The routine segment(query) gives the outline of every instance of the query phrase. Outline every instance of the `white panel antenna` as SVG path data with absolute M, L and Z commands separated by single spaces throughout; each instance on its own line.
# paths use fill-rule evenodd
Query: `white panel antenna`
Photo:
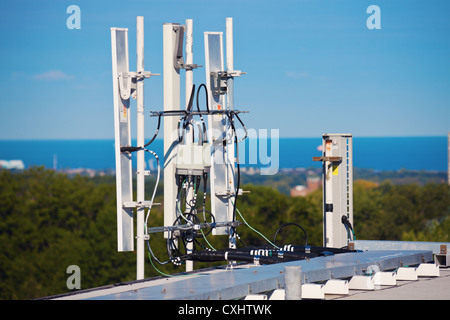
M 226 115 L 221 114 L 215 115 L 208 115 L 209 135 L 209 139 L 212 143 L 212 157 L 210 186 L 211 188 L 211 209 L 216 221 L 228 221 L 232 219 L 228 216 L 228 211 L 230 190 L 229 186 L 234 183 L 234 175 L 228 176 L 228 166 L 227 147 L 230 141 L 226 141 L 232 137 L 227 137 L 227 129 L 228 120 Z M 221 76 L 224 70 L 223 55 L 223 32 L 205 32 L 205 59 L 206 85 L 209 90 L 208 93 L 209 104 L 211 110 L 226 110 L 225 96 L 226 90 L 226 83 Z M 212 231 L 214 235 L 223 235 L 228 234 L 227 228 L 216 228 Z
M 124 203 L 131 203 L 133 199 L 132 172 L 132 161 L 131 154 L 121 152 L 121 146 L 131 146 L 130 123 L 130 108 L 131 78 L 129 74 L 128 41 L 128 29 L 122 28 L 111 28 L 112 60 L 113 89 L 114 99 L 114 117 L 115 139 L 116 175 L 117 215 L 117 235 L 118 251 L 134 251 L 133 220 L 133 208 L 124 206 Z
M 211 191 L 211 210 L 217 221 L 235 221 L 235 206 L 236 192 L 239 192 L 239 180 L 235 183 L 236 162 L 235 157 L 235 139 L 232 121 L 233 116 L 225 114 L 208 115 L 208 125 L 209 139 L 212 143 L 211 177 L 210 181 Z M 205 60 L 206 82 L 212 112 L 218 110 L 234 111 L 234 77 L 240 76 L 243 72 L 234 70 L 233 61 L 233 23 L 232 18 L 226 18 L 226 71 L 224 67 L 223 32 L 204 32 L 205 48 Z M 213 234 L 218 235 L 230 234 L 230 248 L 235 246 L 235 239 L 228 228 L 223 227 L 213 229 Z
M 314 161 L 323 161 L 323 224 L 323 245 L 326 247 L 333 247 L 337 248 L 346 247 L 350 240 L 354 240 L 353 235 L 353 177 L 352 134 L 323 134 L 323 157 L 313 157 Z
M 152 142 L 145 144 L 144 137 L 144 79 L 152 76 L 151 72 L 144 71 L 144 17 L 136 17 L 136 50 L 137 72 L 129 72 L 128 45 L 128 29 L 116 28 L 111 28 L 112 58 L 114 106 L 115 147 L 116 165 L 117 213 L 118 251 L 134 251 L 133 211 L 136 207 L 137 219 L 136 243 L 137 249 L 137 279 L 144 279 L 145 235 L 145 208 L 152 208 L 153 202 L 145 200 L 145 175 L 149 173 L 145 171 L 145 147 Z M 137 132 L 137 146 L 131 146 L 130 123 L 130 97 L 136 98 Z M 136 201 L 133 201 L 132 152 L 137 152 L 137 166 L 136 178 L 137 182 L 136 193 Z

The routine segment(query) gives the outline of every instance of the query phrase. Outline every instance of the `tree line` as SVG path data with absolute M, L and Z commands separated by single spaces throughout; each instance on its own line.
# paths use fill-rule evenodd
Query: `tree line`
M 115 178 L 110 176 L 90 178 L 78 176 L 73 177 L 37 166 L 20 172 L 0 171 L 0 299 L 31 299 L 69 292 L 66 283 L 68 277 L 67 266 L 78 265 L 81 271 L 81 288 L 83 289 L 134 280 L 136 272 L 136 252 L 117 252 Z M 366 180 L 359 180 L 354 182 L 354 227 L 357 239 L 438 241 L 450 242 L 450 187 L 446 184 L 433 183 L 424 185 L 412 184 L 396 185 L 389 182 L 377 183 Z M 244 225 L 237 228 L 240 238 L 238 246 L 249 246 L 266 244 L 267 240 L 274 241 L 274 234 L 281 225 L 292 222 L 301 226 L 306 232 L 292 224 L 280 230 L 275 241 L 279 244 L 304 244 L 307 236 L 308 244 L 322 246 L 322 194 L 320 189 L 305 197 L 293 198 L 270 186 L 246 184 L 242 188 L 250 192 L 237 198 L 238 220 L 245 220 L 252 228 Z M 182 272 L 185 266 L 161 265 L 149 257 L 145 270 L 145 277 L 151 277 Z M 161 234 L 152 234 L 150 240 L 152 250 L 159 260 L 167 259 L 165 238 Z M 153 206 L 148 226 L 163 226 L 163 206 Z M 228 237 L 208 235 L 208 245 L 218 249 L 227 247 Z M 163 203 L 161 184 L 155 202 Z M 154 182 L 149 179 L 147 194 L 151 194 Z M 204 263 L 196 263 L 196 268 L 210 266 Z

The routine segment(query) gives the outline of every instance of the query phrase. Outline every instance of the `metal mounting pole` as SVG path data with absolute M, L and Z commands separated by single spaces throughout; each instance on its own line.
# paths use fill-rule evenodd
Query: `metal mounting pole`
M 185 30 L 185 64 L 189 65 L 193 64 L 193 23 L 192 19 L 186 19 Z M 186 67 L 185 76 L 185 87 L 186 107 L 188 105 L 192 89 L 193 83 L 193 70 Z M 190 212 L 191 208 L 189 204 L 194 196 L 194 181 L 189 180 L 186 191 L 186 211 Z M 188 127 L 187 130 L 185 140 L 185 144 L 192 144 L 192 141 L 194 133 L 192 127 Z M 193 270 L 193 260 L 186 260 L 186 272 L 189 272 Z M 193 253 L 193 241 L 191 241 L 186 244 L 187 254 Z
M 323 161 L 323 217 L 324 221 L 323 226 L 323 245 L 326 247 L 342 247 L 347 246 L 352 235 L 353 230 L 353 175 L 352 134 L 322 134 L 324 155 L 321 157 L 313 157 L 313 161 Z
M 177 121 L 177 117 L 164 117 L 164 209 L 164 226 L 171 226 L 176 218 L 176 203 L 177 193 L 176 170 L 176 151 L 178 142 Z M 174 63 L 174 58 L 176 35 L 174 28 L 180 25 L 175 23 L 163 23 L 163 88 L 164 94 L 163 99 L 164 111 L 180 110 L 180 74 L 179 69 L 175 68 Z M 167 231 L 164 237 L 168 237 Z
M 185 60 L 186 58 L 185 65 L 193 65 L 193 19 L 186 19 L 185 26 Z M 185 87 L 186 107 L 188 103 L 190 96 L 193 83 L 193 69 L 189 68 L 186 68 L 185 75 Z
M 234 191 L 235 154 L 234 149 L 234 134 L 230 127 L 231 123 L 228 123 L 227 134 L 228 134 L 227 139 L 230 139 L 230 144 L 226 145 L 228 159 L 227 174 L 228 178 L 227 181 L 228 185 L 227 187 L 230 192 Z M 234 69 L 233 42 L 233 19 L 229 17 L 226 20 L 226 64 L 227 72 L 231 73 Z M 230 110 L 234 110 L 234 77 L 227 77 L 227 108 Z M 228 220 L 232 220 L 233 216 L 234 206 L 233 204 L 234 200 L 232 194 L 228 199 Z M 229 248 L 236 248 L 236 234 L 229 232 Z
M 145 207 L 138 204 L 143 204 L 145 199 L 145 178 L 144 174 L 145 166 L 145 151 L 142 149 L 137 151 L 137 228 L 136 232 L 137 236 L 137 273 L 136 278 L 139 280 L 144 278 L 144 250 L 145 246 L 144 231 L 144 225 Z M 136 95 L 137 103 L 137 146 L 142 146 L 145 144 L 144 139 L 144 77 L 137 79 Z M 136 28 L 137 38 L 137 73 L 144 73 L 144 19 L 141 15 L 136 18 L 137 24 Z

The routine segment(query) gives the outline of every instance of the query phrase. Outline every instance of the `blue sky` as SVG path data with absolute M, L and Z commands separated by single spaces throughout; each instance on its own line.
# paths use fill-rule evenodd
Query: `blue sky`
M 113 125 L 110 27 L 129 27 L 130 70 L 135 70 L 135 36 L 136 16 L 143 15 L 145 20 L 145 68 L 154 73 L 162 73 L 162 24 L 166 22 L 184 23 L 185 19 L 194 19 L 194 63 L 204 64 L 203 31 L 225 31 L 225 17 L 234 17 L 234 68 L 248 73 L 236 80 L 235 108 L 250 111 L 243 119 L 250 129 L 279 129 L 281 137 L 318 137 L 327 132 L 344 132 L 359 136 L 445 136 L 450 129 L 450 1 L 400 0 L 308 0 L 226 0 L 164 0 L 96 1 L 29 0 L 7 1 L 0 1 L 0 65 L 3 75 L 0 79 L 0 139 L 114 139 Z M 145 82 L 145 110 L 161 110 L 163 104 L 162 77 L 154 77 Z M 69 30 L 65 23 L 70 15 L 66 11 L 69 5 L 78 5 L 81 10 L 81 30 Z M 365 11 L 372 4 L 379 6 L 381 13 L 381 30 L 369 30 L 365 23 L 370 15 Z M 204 67 L 194 72 L 194 81 L 198 85 L 205 80 Z M 154 119 L 146 118 L 146 136 L 154 133 Z

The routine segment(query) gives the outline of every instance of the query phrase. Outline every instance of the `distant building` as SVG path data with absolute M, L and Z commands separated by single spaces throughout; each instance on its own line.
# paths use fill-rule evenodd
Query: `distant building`
M 320 188 L 321 182 L 321 178 L 316 176 L 309 176 L 307 179 L 307 186 L 301 185 L 296 186 L 290 190 L 290 193 L 291 197 L 303 197 L 316 190 Z
M 248 175 L 253 175 L 261 173 L 259 172 L 261 171 L 257 168 L 251 167 L 244 167 L 240 169 L 242 173 L 244 173 Z
M 0 167 L 1 169 L 16 170 L 21 170 L 25 169 L 25 166 L 22 160 L 0 160 Z
M 296 186 L 290 190 L 290 193 L 291 197 L 302 197 L 306 196 L 307 192 L 307 188 L 303 185 L 298 185 Z

